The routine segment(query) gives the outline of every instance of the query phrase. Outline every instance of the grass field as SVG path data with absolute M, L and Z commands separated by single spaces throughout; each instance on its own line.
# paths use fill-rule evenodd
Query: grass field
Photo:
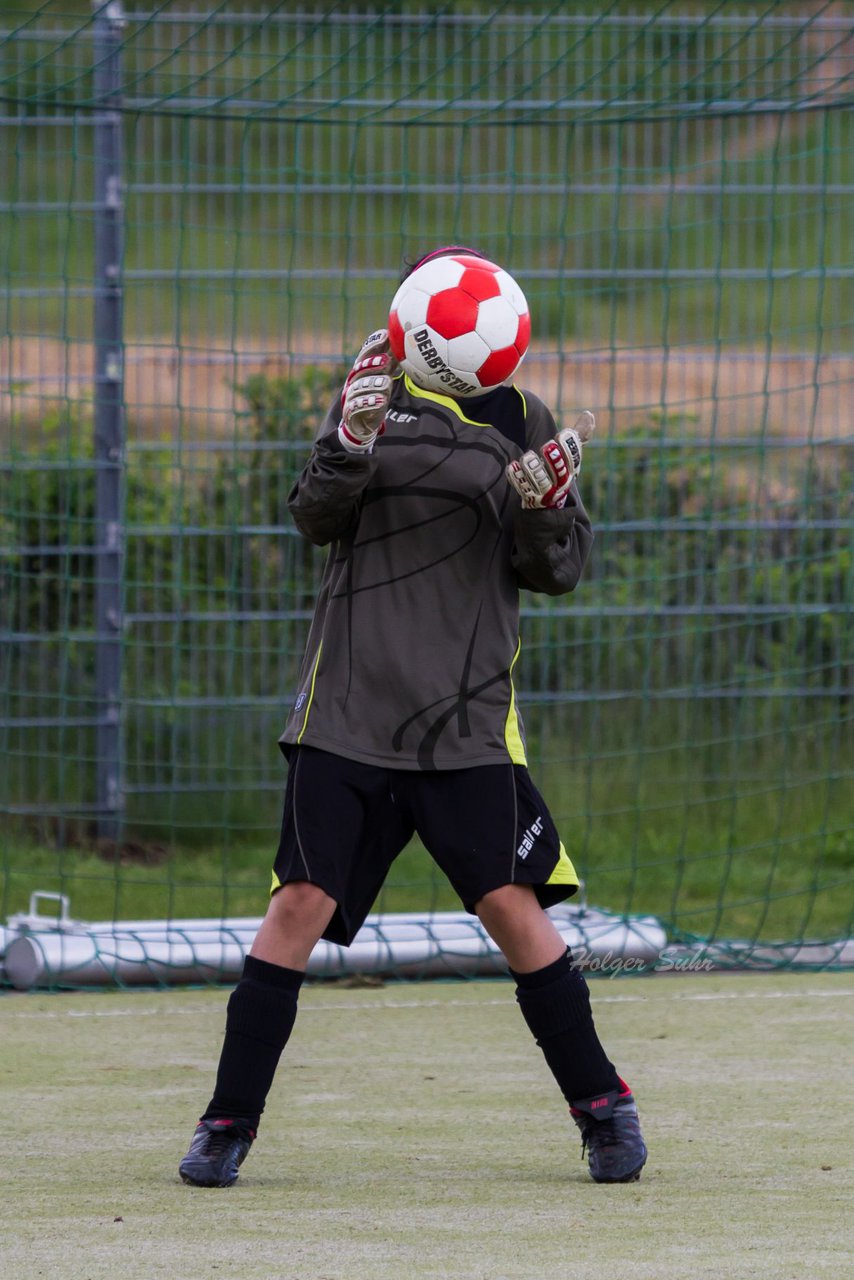
M 707 976 L 594 981 L 598 1026 L 613 1056 L 637 1089 L 651 1155 L 641 1183 L 608 1189 L 589 1182 L 571 1124 L 503 982 L 351 989 L 340 985 L 309 988 L 257 1142 L 236 1188 L 204 1192 L 182 1186 L 175 1172 L 211 1083 L 227 995 L 226 991 L 0 997 L 0 1071 L 5 1101 L 5 1187 L 0 1206 L 4 1274 L 23 1280 L 54 1277 L 64 1280 L 202 1280 L 269 1280 L 538 1280 L 615 1277 L 792 1280 L 850 1274 L 852 1255 L 842 1219 L 853 1188 L 851 1147 L 841 1122 L 854 1100 L 842 1064 L 854 1048 L 850 1015 L 854 975 Z

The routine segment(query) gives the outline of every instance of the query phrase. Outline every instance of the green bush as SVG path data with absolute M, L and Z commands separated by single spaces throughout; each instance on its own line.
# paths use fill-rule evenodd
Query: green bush
M 698 686 L 754 683 L 836 688 L 852 683 L 852 662 L 846 627 L 854 595 L 851 545 L 853 449 L 839 450 L 834 467 L 822 472 L 811 458 L 786 476 L 785 489 L 774 479 L 761 483 L 755 459 L 746 469 L 736 446 L 723 440 L 713 451 L 698 441 L 696 425 L 672 419 L 638 426 L 621 435 L 618 448 L 590 451 L 580 486 L 597 534 L 584 582 L 573 600 L 548 602 L 534 596 L 527 602 L 536 615 L 527 631 L 519 682 L 530 689 L 532 675 L 547 688 L 562 688 L 570 648 L 575 688 L 601 688 L 605 676 L 615 688 L 648 691 L 682 685 L 688 694 Z M 543 653 L 552 655 L 543 671 Z

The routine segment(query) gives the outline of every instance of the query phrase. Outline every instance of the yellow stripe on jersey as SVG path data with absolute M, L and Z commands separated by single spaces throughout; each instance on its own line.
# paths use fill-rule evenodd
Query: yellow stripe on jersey
M 415 383 L 408 374 L 404 374 L 404 384 L 408 392 L 413 396 L 427 399 L 448 408 L 463 422 L 484 428 L 492 428 L 494 424 L 487 422 L 481 422 L 471 419 L 464 413 L 460 402 L 452 397 L 426 390 Z M 527 406 L 524 394 L 512 383 L 510 389 L 516 391 L 522 401 L 523 409 L 523 416 L 527 418 Z
M 568 855 L 564 845 L 561 840 L 559 850 L 558 861 L 552 873 L 546 883 L 551 884 L 580 886 L 580 880 Z
M 300 743 L 305 732 L 309 715 L 313 700 L 317 673 L 323 646 L 322 639 L 321 641 L 313 667 L 312 672 L 309 694 L 304 719 L 297 740 L 297 744 Z
M 527 766 L 527 760 L 515 700 L 515 689 L 513 683 L 512 674 L 521 650 L 521 640 L 519 640 L 509 671 L 510 681 L 510 700 L 505 725 L 505 741 L 512 763 Z
M 413 396 L 427 399 L 449 409 L 462 421 L 477 426 L 485 428 L 491 427 L 492 423 L 479 422 L 469 418 L 463 413 L 460 402 L 449 396 L 429 391 L 415 384 L 406 373 L 404 380 L 407 391 Z
M 494 424 L 476 421 L 465 415 L 460 402 L 452 397 L 429 391 L 417 385 L 408 374 L 404 374 L 404 384 L 408 392 L 413 396 L 428 399 L 449 409 L 462 421 L 472 425 L 488 428 Z M 523 393 L 513 384 L 511 388 L 520 396 L 523 406 L 523 416 L 527 418 L 527 405 Z

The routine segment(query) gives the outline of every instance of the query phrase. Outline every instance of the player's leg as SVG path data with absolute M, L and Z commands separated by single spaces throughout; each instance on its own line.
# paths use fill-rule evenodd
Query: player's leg
M 250 956 L 271 965 L 304 971 L 312 951 L 326 930 L 336 910 L 336 900 L 315 884 L 299 880 L 284 883 L 271 897 L 266 914 L 250 949 Z
M 552 921 L 542 908 L 531 886 L 526 884 L 506 884 L 482 896 L 475 904 L 475 910 L 487 932 L 503 953 L 512 972 L 533 972 L 553 964 L 566 954 L 566 944 Z
M 438 774 L 415 783 L 421 803 L 416 822 L 426 846 L 445 871 L 468 910 L 476 912 L 506 958 L 517 984 L 516 995 L 523 1015 L 579 1125 L 589 1154 L 591 1173 L 599 1181 L 627 1180 L 638 1176 L 646 1156 L 633 1099 L 604 1050 L 594 1024 L 587 984 L 544 907 L 573 894 L 579 883 L 546 806 L 524 767 L 507 765 Z
M 242 976 L 228 1000 L 225 1031 L 212 1098 L 199 1121 L 190 1148 L 178 1168 L 183 1181 L 196 1186 L 227 1186 L 233 1183 L 257 1133 L 260 1118 L 282 1054 L 296 1021 L 298 998 L 308 958 L 335 911 L 336 901 L 313 883 L 297 882 L 283 885 L 274 896 L 249 955 L 245 958 Z
M 487 931 L 502 951 L 516 982 L 516 995 L 521 1011 L 567 1102 L 574 1106 L 581 1100 L 620 1091 L 620 1080 L 601 1043 L 593 1019 L 588 986 L 551 919 L 545 914 L 531 885 L 509 884 L 487 893 L 474 906 Z
M 516 984 L 516 997 L 528 1027 L 534 1036 L 582 1134 L 592 1176 L 598 1182 L 620 1182 L 638 1179 L 647 1154 L 641 1134 L 635 1099 L 606 1054 L 595 1028 L 588 985 L 530 885 L 510 884 L 490 892 L 475 904 L 478 916 L 507 959 Z
M 244 966 L 243 974 L 228 1002 L 225 1034 L 212 1098 L 200 1120 L 191 1147 L 179 1168 L 183 1181 L 200 1186 L 231 1186 L 255 1136 L 277 1066 L 295 1023 L 299 995 L 310 953 L 322 935 L 345 946 L 353 939 L 379 889 L 391 859 L 410 834 L 397 820 L 384 771 L 308 748 L 298 748 L 290 762 L 280 842 L 274 867 L 274 890 L 268 909 Z
M 500 948 L 516 982 L 516 997 L 523 1015 L 568 1103 L 575 1106 L 580 1099 L 607 1094 L 620 1088 L 620 1080 L 599 1039 L 593 1020 L 587 983 L 571 957 L 563 938 L 540 904 L 531 884 L 507 884 L 487 893 L 475 903 L 475 910 L 488 933 Z

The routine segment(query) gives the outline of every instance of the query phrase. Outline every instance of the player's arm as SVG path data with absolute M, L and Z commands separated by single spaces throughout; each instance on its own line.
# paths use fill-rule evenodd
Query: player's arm
M 593 540 L 591 524 L 574 482 L 568 492 L 565 505 L 558 509 L 521 510 L 516 520 L 512 561 L 520 586 L 550 595 L 559 595 L 572 591 L 578 583 L 589 555 Z
M 376 469 L 375 441 L 383 431 L 395 370 L 393 357 L 389 354 L 387 330 L 380 330 L 370 335 L 362 347 L 342 391 L 324 420 L 310 456 L 288 497 L 288 505 L 299 531 L 316 545 L 323 546 L 346 535 L 358 518 L 363 493 Z
M 582 448 L 596 427 L 592 413 L 584 412 L 572 427 L 558 431 L 548 410 L 537 402 L 529 425 L 528 438 L 533 447 L 507 467 L 507 478 L 520 500 L 514 523 L 515 540 L 512 560 L 520 585 L 532 590 L 554 595 L 570 592 L 577 585 L 591 549 L 593 538 L 591 524 L 580 497 L 576 479 L 581 467 Z

